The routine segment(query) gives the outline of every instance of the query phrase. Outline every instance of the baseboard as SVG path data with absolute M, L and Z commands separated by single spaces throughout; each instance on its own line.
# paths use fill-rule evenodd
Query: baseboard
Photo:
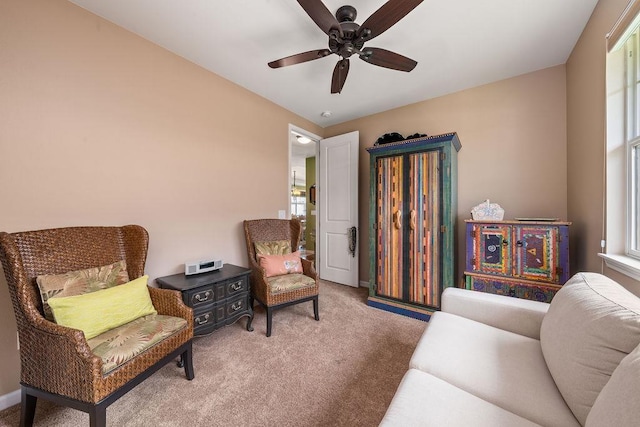
M 360 281 L 359 284 L 360 287 L 369 287 L 369 282 L 364 281 Z
M 21 393 L 19 389 L 4 395 L 0 396 L 0 411 L 20 403 L 21 399 Z

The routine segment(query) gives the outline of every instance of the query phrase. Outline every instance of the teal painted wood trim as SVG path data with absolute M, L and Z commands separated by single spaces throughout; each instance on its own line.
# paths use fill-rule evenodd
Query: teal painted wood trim
M 368 300 L 367 304 L 372 307 L 391 312 L 405 316 L 413 318 L 427 322 L 430 320 L 432 314 L 417 312 L 411 309 L 411 307 L 400 307 L 386 303 L 381 301 L 376 301 Z
M 377 156 L 373 155 L 370 155 L 370 181 L 369 204 L 369 259 L 370 263 L 369 274 L 369 296 L 375 296 L 376 292 L 376 262 L 375 249 L 376 245 L 377 231 L 375 227 L 376 221 L 376 162 Z
M 445 158 L 442 163 L 443 201 L 443 224 L 446 228 L 443 237 L 443 261 L 442 270 L 443 274 L 442 281 L 443 290 L 447 287 L 456 287 L 456 281 L 455 277 L 457 262 L 456 244 L 457 226 L 457 154 L 459 149 L 453 143 L 451 139 L 451 143 L 444 147 Z M 459 140 L 457 146 L 460 147 Z

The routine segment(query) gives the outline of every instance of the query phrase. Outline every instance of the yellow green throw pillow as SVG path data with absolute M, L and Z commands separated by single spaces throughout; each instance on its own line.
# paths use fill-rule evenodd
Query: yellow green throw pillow
M 85 294 L 65 297 L 53 297 L 48 300 L 56 322 L 61 325 L 82 330 L 87 340 L 107 331 L 146 315 L 157 313 L 152 303 L 147 286 L 148 274 L 132 281 L 118 286 Z

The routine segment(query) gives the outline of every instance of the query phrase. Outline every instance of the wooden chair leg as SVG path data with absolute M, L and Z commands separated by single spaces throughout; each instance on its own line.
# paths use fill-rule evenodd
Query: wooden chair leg
M 181 354 L 181 359 L 184 365 L 185 373 L 187 380 L 194 380 L 194 373 L 192 353 L 192 346 L 190 342 L 188 348 Z
M 271 336 L 272 328 L 272 320 L 273 312 L 272 308 L 268 307 L 266 307 L 267 319 L 267 331 L 266 336 L 269 337 Z
M 252 326 L 253 316 L 254 318 L 253 312 L 248 319 L 247 321 L 246 330 L 250 332 L 251 332 L 255 329 Z
M 90 422 L 90 427 L 106 427 L 106 405 L 97 404 L 92 407 L 89 412 Z
M 313 300 L 314 316 L 316 321 L 319 321 L 319 309 L 318 296 L 316 296 Z
M 35 411 L 37 402 L 37 397 L 27 394 L 26 390 L 22 387 L 21 396 L 21 406 L 20 427 L 32 427 L 35 415 Z
M 251 312 L 251 314 L 249 318 L 248 317 L 247 325 L 246 327 L 247 331 L 251 332 L 255 329 L 252 327 L 252 323 L 254 316 L 253 305 L 254 307 L 254 300 L 253 296 L 249 293 L 249 308 Z

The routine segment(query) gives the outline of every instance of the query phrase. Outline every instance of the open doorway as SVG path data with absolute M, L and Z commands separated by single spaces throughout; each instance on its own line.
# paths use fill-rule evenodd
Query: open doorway
M 290 217 L 300 219 L 302 226 L 302 232 L 299 249 L 302 257 L 315 261 L 316 245 L 317 223 L 316 207 L 317 203 L 317 186 L 316 159 L 319 137 L 294 126 L 289 125 L 289 145 L 290 149 L 289 176 Z

